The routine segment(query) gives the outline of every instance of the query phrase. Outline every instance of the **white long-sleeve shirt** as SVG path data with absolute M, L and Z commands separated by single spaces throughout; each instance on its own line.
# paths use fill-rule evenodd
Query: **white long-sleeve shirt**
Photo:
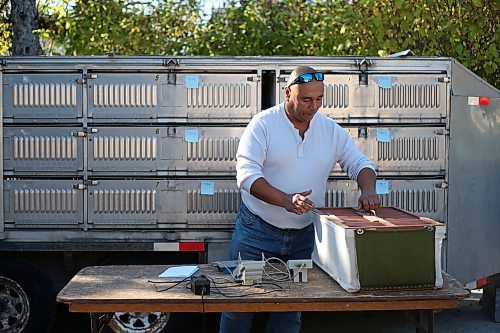
M 354 142 L 347 132 L 331 119 L 317 112 L 312 119 L 303 139 L 286 115 L 283 103 L 279 104 L 254 116 L 243 133 L 237 150 L 237 184 L 241 190 L 242 200 L 249 210 L 260 217 L 268 223 L 280 228 L 291 228 L 298 229 L 306 227 L 311 221 L 309 214 L 298 215 L 278 206 L 267 203 L 251 195 L 250 189 L 254 181 L 262 177 L 274 187 L 286 193 L 299 193 L 312 188 L 312 194 L 307 197 L 318 207 L 324 206 L 324 199 L 328 177 L 333 167 L 338 162 L 351 179 L 356 180 L 359 173 L 363 168 L 370 168 L 375 170 L 373 163 L 357 149 Z

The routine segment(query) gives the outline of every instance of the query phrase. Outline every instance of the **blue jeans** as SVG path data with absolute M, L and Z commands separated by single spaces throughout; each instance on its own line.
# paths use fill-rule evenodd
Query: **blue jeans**
M 302 229 L 281 229 L 267 223 L 258 216 L 249 211 L 243 203 L 240 208 L 232 238 L 230 253 L 230 260 L 237 259 L 240 252 L 242 260 L 261 260 L 263 252 L 266 258 L 277 257 L 285 261 L 292 259 L 310 259 L 314 244 L 314 229 L 312 224 Z M 275 312 L 269 314 L 267 333 L 299 332 L 301 324 L 301 312 Z M 221 315 L 220 333 L 246 333 L 250 332 L 254 313 L 226 312 Z

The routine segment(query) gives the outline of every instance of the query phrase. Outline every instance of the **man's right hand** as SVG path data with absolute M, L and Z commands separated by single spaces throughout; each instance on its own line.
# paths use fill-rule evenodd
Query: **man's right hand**
M 300 193 L 290 194 L 285 194 L 283 204 L 282 206 L 288 211 L 296 214 L 301 215 L 308 212 L 312 206 L 314 208 L 314 203 L 306 197 L 312 193 L 311 189 Z

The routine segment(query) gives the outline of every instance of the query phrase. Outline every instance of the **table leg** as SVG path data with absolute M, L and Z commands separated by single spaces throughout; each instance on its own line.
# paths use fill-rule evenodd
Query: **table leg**
M 102 329 L 109 324 L 110 321 L 112 317 L 112 314 L 107 313 L 109 314 L 90 313 L 90 317 L 91 333 L 101 333 Z
M 99 328 L 99 317 L 97 313 L 90 313 L 90 317 L 91 333 L 99 333 L 100 329 Z
M 416 332 L 419 333 L 434 333 L 434 311 L 432 310 L 417 310 L 417 321 Z

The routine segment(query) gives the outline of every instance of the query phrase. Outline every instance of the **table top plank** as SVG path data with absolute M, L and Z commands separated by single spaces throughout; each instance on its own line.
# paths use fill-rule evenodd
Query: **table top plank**
M 271 292 L 276 286 L 266 284 L 260 287 L 234 286 L 218 290 L 235 295 L 246 294 L 241 297 L 226 297 L 217 293 L 217 288 L 211 287 L 212 291 L 210 295 L 201 296 L 195 295 L 186 287 L 189 279 L 167 291 L 157 292 L 148 281 L 179 281 L 183 279 L 162 279 L 157 276 L 170 266 L 166 265 L 133 265 L 131 266 L 95 266 L 82 269 L 61 291 L 57 297 L 57 301 L 70 305 L 70 310 L 77 312 L 136 311 L 147 307 L 148 311 L 191 312 L 248 311 L 342 311 L 351 309 L 360 310 L 364 308 L 383 309 L 384 305 L 390 308 L 398 306 L 402 309 L 406 307 L 413 309 L 453 308 L 459 306 L 459 300 L 469 296 L 469 291 L 452 277 L 444 273 L 444 286 L 440 289 L 367 291 L 348 293 L 326 273 L 316 266 L 308 272 L 308 283 L 294 283 L 290 281 L 278 283 L 283 289 Z M 218 281 L 230 277 L 210 265 L 199 265 L 200 269 L 195 275 L 203 274 Z

